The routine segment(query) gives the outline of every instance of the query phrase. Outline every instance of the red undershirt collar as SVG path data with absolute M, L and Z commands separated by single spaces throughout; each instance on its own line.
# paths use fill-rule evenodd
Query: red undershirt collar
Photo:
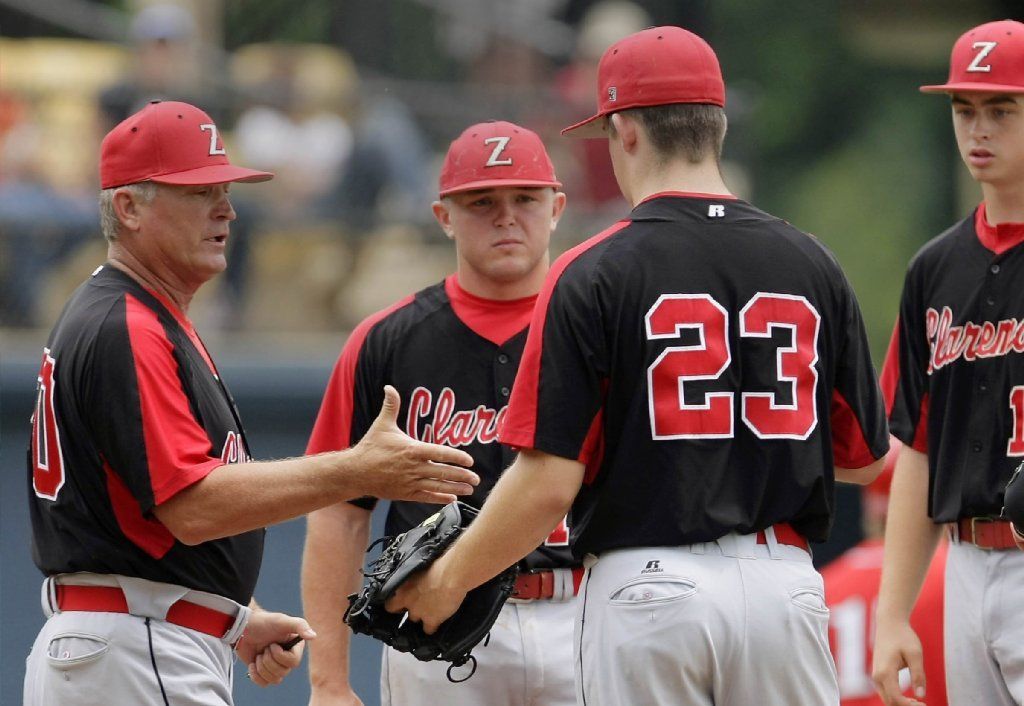
M 980 202 L 975 214 L 975 229 L 979 240 L 985 248 L 999 255 L 1016 246 L 1024 241 L 1024 223 L 1006 223 L 991 225 L 987 222 L 985 202 Z
M 529 325 L 537 295 L 513 300 L 493 300 L 480 297 L 466 291 L 459 285 L 456 273 L 445 279 L 445 290 L 457 317 L 478 335 L 500 346 L 524 329 Z

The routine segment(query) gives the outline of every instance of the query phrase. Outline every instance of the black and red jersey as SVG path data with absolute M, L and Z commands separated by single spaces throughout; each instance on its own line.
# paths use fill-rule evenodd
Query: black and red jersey
M 628 218 L 563 255 L 552 268 L 538 302 L 502 438 L 505 443 L 582 461 L 588 468 L 570 517 L 574 555 L 632 546 L 681 545 L 712 540 L 730 532 L 750 533 L 786 520 L 811 540 L 825 540 L 832 524 L 834 465 L 858 469 L 883 456 L 888 448 L 887 429 L 861 317 L 853 292 L 833 256 L 814 238 L 738 199 L 688 194 L 660 194 L 638 205 Z
M 893 435 L 929 456 L 929 514 L 935 522 L 952 522 L 962 517 L 999 516 L 1003 503 L 1003 492 L 1011 474 L 1024 455 L 1024 325 L 1024 294 L 1019 284 L 1024 278 L 1024 225 L 987 226 L 983 203 L 974 213 L 925 245 L 909 263 L 899 313 L 882 376 Z
M 380 411 L 385 383 L 397 388 L 402 400 L 398 423 L 404 432 L 419 440 L 461 448 L 474 457 L 473 469 L 482 479 L 472 495 L 460 499 L 479 508 L 502 472 L 514 459 L 514 452 L 498 443 L 498 432 L 505 419 L 508 401 L 527 335 L 527 330 L 536 297 L 511 301 L 495 301 L 478 298 L 461 289 L 454 275 L 443 282 L 428 287 L 365 320 L 353 330 L 335 366 L 306 452 L 317 453 L 347 448 L 360 440 Z M 525 560 L 527 568 L 551 568 L 571 565 L 567 531 L 563 524 Z M 407 502 L 391 502 L 386 521 L 386 534 L 393 535 L 406 531 L 436 512 L 436 505 Z M 373 509 L 376 499 L 366 498 L 352 502 L 367 509 Z
M 235 405 L 189 321 L 174 305 L 108 264 L 98 269 L 72 296 L 51 333 L 42 360 L 28 456 L 34 561 L 46 575 L 68 572 L 113 573 L 179 585 L 222 595 L 247 605 L 255 586 L 263 552 L 263 529 L 190 546 L 178 542 L 151 511 L 225 463 L 249 460 L 249 450 Z

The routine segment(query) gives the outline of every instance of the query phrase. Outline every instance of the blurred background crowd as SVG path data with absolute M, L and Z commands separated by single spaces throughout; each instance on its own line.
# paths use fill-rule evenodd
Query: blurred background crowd
M 235 190 L 239 219 L 228 274 L 199 301 L 194 313 L 201 330 L 267 332 L 345 330 L 365 314 L 448 270 L 451 254 L 429 216 L 441 154 L 466 124 L 488 118 L 516 120 L 535 129 L 546 139 L 571 202 L 554 249 L 564 250 L 627 211 L 614 183 L 603 143 L 559 139 L 557 129 L 593 111 L 596 59 L 611 42 L 648 24 L 682 24 L 709 38 L 721 57 L 727 79 L 730 132 L 726 153 L 728 181 L 740 195 L 818 235 L 836 251 L 863 300 L 877 356 L 885 345 L 906 260 L 920 244 L 974 204 L 976 194 L 962 182 L 945 112 L 916 93 L 917 84 L 943 78 L 951 39 L 971 23 L 1020 13 L 1018 2 L 937 0 L 932 2 L 843 1 L 778 3 L 743 0 L 526 0 L 377 0 L 370 2 L 243 0 L 0 0 L 0 326 L 46 327 L 69 291 L 103 256 L 95 206 L 97 145 L 105 131 L 152 98 L 185 99 L 202 106 L 218 120 L 234 161 L 278 173 L 271 187 Z
M 594 112 L 597 59 L 610 43 L 647 25 L 679 24 L 707 38 L 719 55 L 727 82 L 726 181 L 738 195 L 820 237 L 835 252 L 861 300 L 876 364 L 883 360 L 908 259 L 922 244 L 972 209 L 981 195 L 959 162 L 947 108 L 917 93 L 917 85 L 945 80 L 951 44 L 967 28 L 993 19 L 1024 19 L 1020 0 L 791 0 L 57 0 L 0 0 L 0 507 L 2 621 L 0 703 L 18 703 L 23 658 L 42 619 L 37 607 L 39 577 L 28 554 L 24 456 L 38 357 L 66 296 L 106 257 L 97 211 L 99 141 L 112 126 L 154 98 L 188 100 L 216 118 L 233 162 L 277 173 L 270 185 L 232 187 L 237 216 L 226 275 L 201 290 L 189 314 L 224 369 L 260 458 L 302 454 L 334 358 L 351 327 L 363 317 L 453 270 L 454 251 L 431 217 L 440 163 L 449 142 L 471 123 L 492 118 L 520 122 L 543 136 L 570 201 L 552 244 L 556 255 L 629 212 L 613 178 L 604 142 L 561 139 L 557 130 Z M 304 524 L 300 520 L 272 530 L 257 597 L 275 609 L 299 613 L 298 564 Z M 834 540 L 814 553 L 820 566 L 861 538 L 859 494 L 841 488 Z M 308 688 L 302 675 L 277 692 L 235 691 L 240 703 L 303 703 Z M 356 642 L 356 681 L 367 694 L 375 692 L 376 646 Z

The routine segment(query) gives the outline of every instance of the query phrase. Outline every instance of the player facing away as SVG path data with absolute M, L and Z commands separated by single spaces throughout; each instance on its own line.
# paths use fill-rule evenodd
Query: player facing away
M 103 140 L 100 160 L 102 229 L 108 242 L 108 261 L 71 295 L 43 351 L 28 459 L 34 561 L 46 577 L 41 595 L 46 620 L 31 650 L 24 686 L 24 703 L 30 706 L 61 704 L 108 705 L 231 704 L 233 650 L 246 663 L 250 679 L 262 686 L 278 682 L 301 661 L 303 641 L 286 650 L 278 643 L 316 637 L 304 619 L 262 610 L 251 600 L 262 558 L 264 527 L 338 501 L 367 494 L 445 503 L 470 491 L 479 478 L 464 468 L 474 460 L 462 451 L 409 438 L 394 423 L 400 399 L 389 389 L 381 413 L 360 445 L 344 452 L 270 462 L 255 462 L 236 407 L 212 359 L 187 316 L 196 290 L 226 268 L 225 249 L 235 215 L 227 193 L 231 181 L 265 181 L 273 175 L 231 165 L 211 117 L 191 104 L 156 101 L 118 125 Z
M 836 665 L 842 706 L 881 706 L 883 702 L 871 678 L 871 669 L 875 631 L 875 614 L 884 553 L 883 538 L 892 476 L 901 443 L 893 437 L 883 471 L 874 482 L 864 487 L 862 493 L 862 522 L 865 539 L 822 569 L 826 600 L 829 610 L 829 642 Z M 911 624 L 921 638 L 926 672 L 929 676 L 928 706 L 946 706 L 943 654 L 943 623 L 944 575 L 947 545 L 943 542 L 934 556 L 911 617 Z M 903 679 L 900 686 L 906 691 L 910 687 L 909 679 Z
M 474 456 L 481 483 L 466 502 L 479 507 L 515 453 L 498 442 L 535 301 L 549 267 L 548 244 L 567 201 L 544 146 L 536 133 L 509 122 L 485 122 L 468 127 L 449 147 L 441 173 L 439 200 L 432 205 L 436 220 L 456 249 L 456 273 L 363 321 L 351 334 L 333 371 L 308 449 L 310 453 L 347 448 L 366 432 L 384 384 L 396 386 L 404 401 L 398 422 L 411 437 L 464 449 Z M 450 683 L 445 662 L 422 662 L 409 655 L 385 647 L 381 675 L 382 703 L 406 706 L 421 704 L 485 705 L 574 704 L 572 646 L 575 597 L 584 570 L 568 551 L 568 533 L 563 522 L 535 544 L 524 561 L 514 597 L 505 604 L 486 642 L 473 651 L 478 663 L 474 676 L 462 683 Z M 360 703 L 348 680 L 349 629 L 339 620 L 347 604 L 346 596 L 358 588 L 375 498 L 325 507 L 309 516 L 303 568 L 303 606 L 319 635 L 311 652 L 312 706 Z M 411 529 L 436 511 L 433 506 L 417 503 L 391 503 L 385 529 L 390 537 Z M 469 666 L 451 673 L 455 680 L 469 673 Z
M 1024 704 L 1024 556 L 1015 547 L 1009 522 L 1000 519 L 1004 487 L 1024 454 L 1024 301 L 1019 283 L 1024 275 L 1024 124 L 1024 24 L 1012 20 L 983 24 L 961 35 L 952 49 L 949 82 L 920 89 L 949 96 L 957 146 L 970 174 L 980 185 L 984 201 L 966 218 L 923 246 L 908 266 L 897 322 L 882 376 L 893 434 L 904 442 L 892 484 L 873 671 L 875 680 L 887 704 L 915 704 L 933 687 L 921 663 L 921 646 L 907 619 L 938 538 L 945 530 L 951 537 L 946 573 L 945 652 L 948 697 L 950 706 Z M 919 700 L 897 695 L 896 672 L 909 666 Z
M 568 129 L 568 133 L 607 139 L 617 181 L 634 210 L 626 218 L 557 259 L 539 296 L 501 440 L 522 451 L 491 493 L 478 520 L 428 572 L 402 586 L 387 606 L 433 629 L 456 609 L 467 591 L 528 552 L 562 519 L 570 505 L 571 550 L 588 568 L 580 595 L 574 641 L 578 704 L 671 704 L 737 706 L 766 703 L 806 706 L 839 703 L 836 677 L 827 642 L 827 615 L 821 578 L 812 565 L 808 542 L 825 540 L 831 526 L 835 480 L 869 483 L 880 471 L 889 440 L 858 304 L 834 257 L 816 239 L 734 197 L 723 183 L 718 164 L 725 130 L 724 86 L 716 55 L 702 39 L 678 27 L 653 27 L 610 46 L 598 66 L 598 115 Z

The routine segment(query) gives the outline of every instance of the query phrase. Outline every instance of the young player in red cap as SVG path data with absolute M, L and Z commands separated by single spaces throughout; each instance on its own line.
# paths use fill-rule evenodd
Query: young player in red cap
M 522 450 L 468 530 L 424 575 L 403 585 L 387 606 L 433 630 L 457 608 L 467 591 L 513 562 L 546 535 L 570 507 L 572 553 L 588 567 L 581 594 L 574 645 L 579 704 L 651 704 L 820 706 L 839 702 L 836 676 L 827 641 L 827 615 L 821 578 L 812 565 L 808 542 L 825 540 L 831 527 L 834 481 L 870 482 L 878 474 L 889 442 L 858 304 L 839 266 L 820 242 L 732 195 L 722 180 L 718 164 L 725 132 L 724 85 L 715 54 L 701 38 L 678 27 L 655 27 L 629 36 L 607 50 L 598 67 L 598 114 L 568 131 L 607 138 L 616 178 L 633 209 L 627 218 L 563 255 L 552 267 L 537 304 L 501 440 Z
M 264 527 L 338 501 L 371 493 L 385 497 L 444 502 L 471 491 L 478 478 L 464 468 L 473 458 L 461 451 L 408 438 L 396 428 L 397 393 L 388 391 L 383 410 L 360 445 L 342 453 L 255 463 L 234 402 L 186 312 L 198 287 L 225 269 L 225 248 L 235 214 L 227 194 L 231 181 L 265 181 L 273 175 L 231 165 L 212 119 L 200 109 L 182 102 L 154 102 L 116 126 L 102 142 L 100 211 L 109 257 L 71 297 L 50 335 L 42 356 L 28 460 L 34 560 L 43 573 L 42 607 L 48 619 L 37 636 L 27 664 L 23 702 L 26 706 L 127 704 L 148 706 L 231 704 L 233 649 L 247 666 L 250 679 L 262 686 L 279 682 L 301 661 L 302 641 L 286 650 L 280 643 L 316 637 L 304 619 L 261 610 L 251 600 L 262 558 Z
M 412 437 L 461 448 L 472 454 L 482 483 L 466 501 L 479 508 L 514 453 L 497 443 L 535 302 L 549 266 L 548 243 L 566 203 L 542 140 L 533 132 L 512 123 L 499 121 L 471 125 L 450 145 L 440 176 L 440 194 L 432 209 L 444 234 L 455 242 L 456 273 L 361 322 L 347 341 L 329 383 L 307 452 L 311 453 L 348 448 L 365 434 L 385 383 L 397 387 L 405 402 L 399 413 L 400 424 Z M 421 662 L 411 655 L 384 648 L 380 694 L 385 705 L 573 705 L 572 634 L 576 592 L 583 572 L 568 550 L 568 532 L 562 523 L 530 548 L 513 595 L 491 629 L 489 640 L 475 649 L 476 671 L 466 682 L 450 683 L 445 662 Z M 375 497 L 325 508 L 309 515 L 303 570 L 304 608 L 319 637 L 311 650 L 312 705 L 360 703 L 348 680 L 349 629 L 340 620 L 350 594 L 358 588 Z M 391 503 L 385 532 L 392 537 L 417 525 L 436 511 L 429 504 Z M 453 680 L 467 676 L 471 668 L 452 671 Z
M 920 642 L 907 620 L 935 545 L 944 530 L 952 537 L 946 573 L 945 651 L 949 704 L 994 706 L 1024 703 L 1024 556 L 1016 549 L 1009 522 L 1001 518 L 1004 488 L 1024 453 L 1024 298 L 1019 282 L 1024 278 L 1024 70 L 1024 23 L 1006 20 L 977 26 L 961 36 L 953 46 L 948 82 L 920 89 L 949 96 L 957 145 L 970 174 L 980 185 L 984 201 L 966 218 L 926 244 L 909 264 L 897 322 L 882 377 L 893 434 L 904 442 L 892 485 L 874 662 L 874 678 L 887 704 L 920 704 L 934 687 L 922 664 Z M 909 666 L 918 700 L 898 695 L 897 671 Z
M 883 702 L 871 678 L 871 665 L 874 648 L 875 614 L 884 553 L 883 539 L 891 483 L 896 459 L 902 444 L 893 438 L 883 471 L 875 481 L 862 489 L 862 522 L 865 538 L 823 569 L 826 599 L 829 609 L 829 642 L 836 663 L 840 693 L 840 706 L 881 706 Z M 943 597 L 947 544 L 943 541 L 930 564 L 919 598 L 911 615 L 911 624 L 921 637 L 925 668 L 929 675 L 928 706 L 946 706 L 943 654 Z M 899 685 L 906 691 L 911 685 L 905 680 Z

